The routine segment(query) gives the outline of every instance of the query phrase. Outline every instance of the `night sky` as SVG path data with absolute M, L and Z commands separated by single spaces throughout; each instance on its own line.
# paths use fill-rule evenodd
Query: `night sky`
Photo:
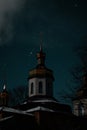
M 67 94 L 72 95 L 73 90 L 73 86 L 71 80 L 72 77 L 70 72 L 74 65 L 77 64 L 78 59 L 75 54 L 74 50 L 75 46 L 81 45 L 82 44 L 86 44 L 87 40 L 87 0 L 4 0 L 0 0 L 0 89 L 2 89 L 4 80 L 2 79 L 5 79 L 7 83 L 7 88 L 13 88 L 22 85 L 27 85 L 27 81 L 29 70 L 33 68 L 37 65 L 36 54 L 39 50 L 39 47 L 42 39 L 43 49 L 46 54 L 46 66 L 54 71 L 54 75 L 55 79 L 54 84 L 54 96 L 60 101 L 68 103 L 70 101 L 67 99 L 63 99 L 62 100 L 61 95 L 65 95 Z

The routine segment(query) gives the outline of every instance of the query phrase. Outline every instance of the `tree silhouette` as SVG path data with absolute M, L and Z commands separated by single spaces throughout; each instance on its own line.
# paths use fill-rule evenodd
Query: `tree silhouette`
M 71 80 L 72 81 L 66 81 L 66 87 L 68 88 L 68 92 L 66 92 L 66 91 L 61 94 L 62 93 L 58 93 L 58 95 L 62 96 L 60 98 L 63 100 L 73 100 L 71 99 L 75 98 L 76 94 L 78 89 L 83 86 L 83 81 L 84 83 L 83 77 L 86 73 L 87 75 L 87 45 L 82 45 L 80 46 L 76 46 L 74 49 L 74 51 L 77 57 L 78 57 L 78 61 L 80 61 L 76 64 L 75 65 L 73 68 L 71 68 L 70 72 L 72 77 Z
M 27 86 L 19 85 L 21 86 L 18 86 L 14 88 L 9 90 L 9 104 L 10 106 L 14 106 L 21 103 L 25 100 L 26 100 L 28 96 L 27 95 Z
M 79 46 L 75 48 L 75 52 L 77 55 L 79 59 L 79 64 L 74 67 L 73 68 L 71 72 L 72 75 L 75 83 L 78 85 L 79 83 L 80 87 L 83 83 L 83 77 L 86 73 L 87 75 L 87 45 L 83 45 Z

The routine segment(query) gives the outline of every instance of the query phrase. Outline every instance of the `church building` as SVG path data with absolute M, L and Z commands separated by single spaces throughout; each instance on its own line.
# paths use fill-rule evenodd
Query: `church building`
M 80 90 L 79 88 L 76 94 L 76 96 L 73 100 L 73 113 L 77 116 L 87 117 L 87 73 L 85 73 L 82 78 L 83 83 L 81 87 L 80 86 Z
M 72 102 L 73 102 L 73 114 L 76 115 L 77 118 L 76 121 L 79 127 L 79 123 L 80 125 L 80 129 L 83 129 L 81 130 L 85 129 L 86 130 L 87 128 L 87 73 L 83 73 L 85 74 L 82 76 L 82 87 L 81 85 L 80 89 L 77 90 L 76 95 Z
M 20 130 L 22 129 L 26 130 L 31 129 L 37 130 L 35 129 L 43 130 L 47 129 L 56 130 L 72 130 L 76 129 L 80 130 L 78 122 L 78 117 L 76 116 L 78 112 L 74 109 L 74 114 L 73 114 L 70 106 L 65 104 L 62 104 L 54 98 L 53 92 L 54 88 L 53 81 L 54 83 L 54 78 L 53 71 L 50 69 L 46 67 L 45 60 L 46 55 L 43 50 L 42 46 L 40 46 L 40 49 L 36 56 L 37 59 L 37 63 L 36 67 L 30 70 L 28 76 L 28 96 L 27 100 L 16 106 L 12 108 L 7 106 L 8 97 L 8 93 L 5 86 L 3 87 L 3 91 L 0 96 L 1 101 L 0 114 L 0 129 L 3 130 L 11 129 L 15 130 L 16 129 Z M 78 107 L 75 105 L 79 104 L 78 101 L 78 99 L 74 100 L 73 100 L 75 108 Z M 86 99 L 83 99 L 79 102 L 84 103 Z M 84 111 L 82 111 L 82 113 L 87 113 Z M 86 130 L 87 129 L 83 129 L 81 130 Z M 81 101 L 85 100 L 84 101 L 84 102 Z
M 18 110 L 27 111 L 25 112 L 33 114 L 38 125 L 41 129 L 54 129 L 52 130 L 60 129 L 65 130 L 65 128 L 70 130 L 71 126 L 72 128 L 71 121 L 71 117 L 73 116 L 71 111 L 71 107 L 67 105 L 63 104 L 61 104 L 54 98 L 53 93 L 54 85 L 53 87 L 54 78 L 53 71 L 50 69 L 46 67 L 45 63 L 45 59 L 46 55 L 43 51 L 42 47 L 40 45 L 40 50 L 37 54 L 36 56 L 37 60 L 37 64 L 35 68 L 34 68 L 29 71 L 28 82 L 28 100 L 18 106 Z

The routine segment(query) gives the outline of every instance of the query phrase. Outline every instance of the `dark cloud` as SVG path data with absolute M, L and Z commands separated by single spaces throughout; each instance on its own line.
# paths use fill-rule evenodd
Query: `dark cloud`
M 13 28 L 12 21 L 13 15 L 17 12 L 23 7 L 24 1 L 22 0 L 2 0 L 4 1 L 0 0 L 0 46 L 4 44 L 8 43 L 9 39 L 11 39 L 13 34 L 12 35 Z
M 81 8 L 81 1 L 79 1 L 79 5 L 78 8 L 75 8 L 73 4 L 77 2 L 68 0 L 64 1 L 65 0 L 41 0 L 43 1 L 37 0 L 4 0 L 2 1 L 4 2 L 0 1 L 0 9 L 2 13 L 0 15 L 0 26 L 1 24 L 0 31 L 0 45 L 7 44 L 12 44 L 19 45 L 17 44 L 25 45 L 29 45 L 34 44 L 32 45 L 37 45 L 40 40 L 40 32 L 43 32 L 43 36 L 44 42 L 48 44 L 52 44 L 53 40 L 57 45 L 57 42 L 62 43 L 71 43 L 72 41 L 75 42 L 77 33 L 81 32 L 84 27 L 83 22 L 83 20 L 85 24 L 87 20 L 86 21 L 85 12 L 83 16 L 83 12 L 85 11 L 85 7 L 83 10 L 83 5 Z M 81 17 L 82 15 L 82 19 Z M 79 21 L 80 19 L 80 23 Z

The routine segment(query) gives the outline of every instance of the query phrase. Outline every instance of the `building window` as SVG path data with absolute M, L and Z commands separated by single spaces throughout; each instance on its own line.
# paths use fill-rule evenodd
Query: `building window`
M 41 81 L 39 83 L 39 93 L 42 93 L 43 91 L 43 85 Z
M 31 83 L 31 94 L 35 93 L 34 92 L 34 85 L 35 84 Z

